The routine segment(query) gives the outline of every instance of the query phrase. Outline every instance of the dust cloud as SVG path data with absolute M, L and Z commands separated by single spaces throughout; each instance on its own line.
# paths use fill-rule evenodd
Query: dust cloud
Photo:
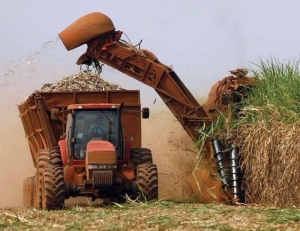
M 171 113 L 167 110 L 157 110 L 151 113 L 149 119 L 142 121 L 143 146 L 152 149 L 154 163 L 157 164 L 159 173 L 159 198 L 165 200 L 171 200 L 182 201 L 190 198 L 192 194 L 192 190 L 187 180 L 187 176 L 195 166 L 196 160 L 196 155 L 193 143 L 179 123 Z M 0 184 L 0 208 L 5 207 L 17 207 L 22 206 L 23 200 L 23 181 L 26 177 L 33 176 L 35 172 L 32 161 L 28 144 L 26 139 L 24 133 L 18 110 L 16 104 L 11 106 L 0 111 L 0 118 L 2 122 L 0 137 L 0 153 L 1 161 Z
M 193 200 L 193 191 L 187 180 L 187 177 L 196 166 L 197 158 L 197 151 L 193 142 L 171 112 L 166 110 L 158 110 L 150 113 L 150 118 L 142 122 L 143 147 L 146 147 L 152 150 L 154 164 L 157 164 L 159 177 L 159 198 L 165 200 L 173 200 L 180 201 Z
M 28 144 L 27 143 L 27 139 L 25 137 L 23 127 L 20 118 L 18 117 L 19 113 L 16 105 L 12 105 L 11 107 L 7 108 L 2 108 L 0 115 L 1 126 L 0 139 L 0 155 L 1 161 L 0 184 L 0 208 L 5 207 L 13 207 L 22 206 L 23 200 L 23 180 L 27 177 L 34 175 L 34 169 Z

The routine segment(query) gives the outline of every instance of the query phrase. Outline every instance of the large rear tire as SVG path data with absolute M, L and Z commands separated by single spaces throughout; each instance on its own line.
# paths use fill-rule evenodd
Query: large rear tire
M 55 148 L 56 149 L 50 149 L 50 154 L 49 152 L 50 157 L 50 161 L 51 165 L 62 166 L 62 161 L 61 154 L 59 150 Z
M 131 150 L 131 161 L 133 161 L 135 165 L 136 166 L 140 164 L 153 164 L 152 153 L 150 149 L 146 148 L 134 148 L 132 149 Z
M 38 167 L 41 169 L 50 165 L 58 166 L 62 166 L 62 162 L 61 155 L 57 148 L 52 148 L 54 149 L 43 149 L 39 150 L 37 156 L 38 154 Z
M 63 172 L 63 168 L 59 166 L 49 166 L 51 167 L 46 167 L 43 172 L 42 183 L 42 209 L 45 210 L 55 210 L 62 209 L 64 208 L 65 192 L 65 185 Z
M 154 164 L 141 164 L 137 166 L 136 182 L 138 187 L 138 191 L 140 195 L 140 199 L 143 201 L 147 201 L 154 200 L 158 199 L 158 177 L 157 166 Z
M 60 153 L 57 149 L 53 148 L 55 149 L 43 149 L 39 150 L 37 154 L 38 158 L 37 170 L 35 187 L 34 192 L 35 192 L 34 197 L 34 207 L 38 209 L 42 209 L 42 176 L 45 168 L 51 166 L 62 166 L 62 162 Z
M 34 205 L 34 199 L 35 181 L 35 176 L 33 176 L 25 179 L 23 183 L 23 205 L 26 207 L 33 207 Z
M 46 167 L 50 166 L 50 149 L 42 149 L 37 152 L 38 159 L 37 167 L 36 181 L 35 188 L 34 203 L 34 207 L 37 209 L 42 209 L 42 178 L 43 172 Z

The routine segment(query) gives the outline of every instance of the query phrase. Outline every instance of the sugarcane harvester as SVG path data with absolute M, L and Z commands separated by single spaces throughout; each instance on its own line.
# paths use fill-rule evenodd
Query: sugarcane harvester
M 96 67 L 101 67 L 100 62 L 109 66 L 153 88 L 173 114 L 194 142 L 199 141 L 199 130 L 204 126 L 209 127 L 211 123 L 217 119 L 222 112 L 230 109 L 230 104 L 241 101 L 237 93 L 246 86 L 253 84 L 253 79 L 247 76 L 247 70 L 243 69 L 239 69 L 232 71 L 232 75 L 225 78 L 218 82 L 212 87 L 207 101 L 204 106 L 200 105 L 172 68 L 160 62 L 158 58 L 150 51 L 145 49 L 141 49 L 139 43 L 137 47 L 121 39 L 123 31 L 115 30 L 113 22 L 108 16 L 98 12 L 93 12 L 78 19 L 61 32 L 59 36 L 68 51 L 87 43 L 87 50 L 77 61 L 77 65 L 92 65 Z M 215 139 L 205 145 L 205 154 L 203 157 L 210 167 L 201 172 L 197 180 L 202 182 L 197 182 L 198 191 L 205 191 L 204 188 L 211 187 L 217 201 L 238 200 L 239 187 L 236 175 L 236 171 L 235 152 L 231 154 L 232 160 L 231 171 L 234 176 L 230 181 L 214 179 L 218 170 L 222 178 L 226 179 L 226 175 L 223 163 L 222 151 L 220 145 Z M 201 201 L 209 202 L 215 199 L 202 196 Z M 224 192 L 223 188 L 232 187 L 228 192 Z M 197 188 L 192 186 L 195 192 Z M 214 155 L 216 159 L 212 158 Z M 207 177 L 207 170 L 209 173 Z

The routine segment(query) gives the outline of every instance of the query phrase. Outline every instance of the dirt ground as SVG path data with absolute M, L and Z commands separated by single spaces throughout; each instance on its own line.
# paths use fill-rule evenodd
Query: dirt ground
M 176 200 L 180 201 L 188 199 L 191 195 L 192 191 L 186 177 L 189 172 L 194 168 L 196 161 L 196 157 L 194 145 L 179 123 L 176 121 L 174 116 L 166 109 L 152 112 L 148 120 L 143 120 L 143 146 L 151 149 L 153 153 L 153 158 L 158 167 L 159 173 L 159 198 L 167 200 Z M 22 186 L 24 178 L 34 174 L 34 169 L 30 154 L 29 148 L 24 133 L 20 118 L 18 117 L 19 113 L 16 104 L 12 106 L 0 111 L 0 121 L 4 121 L 1 126 L 0 141 L 1 173 L 0 171 L 0 208 L 7 207 L 15 207 L 22 206 Z

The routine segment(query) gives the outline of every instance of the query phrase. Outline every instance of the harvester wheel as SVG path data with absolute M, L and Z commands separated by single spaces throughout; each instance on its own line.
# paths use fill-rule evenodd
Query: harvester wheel
M 33 176 L 25 179 L 23 183 L 23 205 L 26 207 L 33 207 L 34 205 L 34 199 L 35 181 L 35 176 Z
M 42 183 L 42 209 L 47 210 L 53 210 L 62 209 L 64 208 L 65 192 L 65 184 L 64 179 L 63 168 L 59 166 L 49 166 L 51 167 L 46 167 L 43 172 Z
M 137 166 L 137 168 L 136 181 L 141 200 L 146 201 L 158 199 L 158 177 L 157 166 L 154 164 L 141 164 Z
M 152 153 L 150 149 L 146 148 L 135 148 L 131 149 L 131 161 L 133 161 L 135 165 L 136 166 L 140 164 L 153 164 L 152 155 Z

